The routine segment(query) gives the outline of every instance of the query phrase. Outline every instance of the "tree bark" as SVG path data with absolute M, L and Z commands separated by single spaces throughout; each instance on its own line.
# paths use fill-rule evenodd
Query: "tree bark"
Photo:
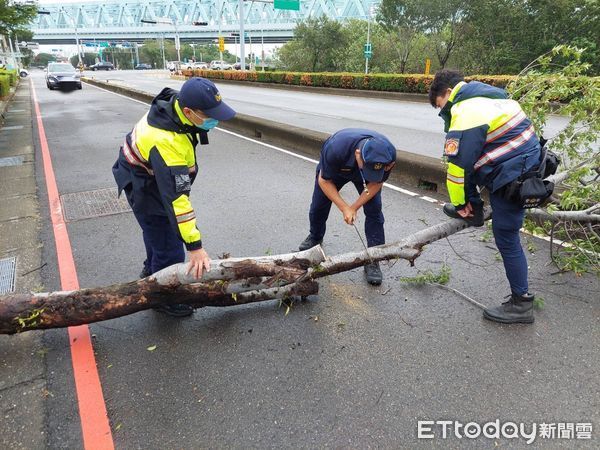
M 287 297 L 313 295 L 319 291 L 316 279 L 356 268 L 370 262 L 401 258 L 410 261 L 412 265 L 425 245 L 469 227 L 464 220 L 452 219 L 413 234 L 400 241 L 371 248 L 361 251 L 327 257 L 320 246 L 301 252 L 279 255 L 250 258 L 233 258 L 211 261 L 211 270 L 198 281 L 187 274 L 187 264 L 177 264 L 164 269 L 144 279 L 105 287 L 37 294 L 17 294 L 0 296 L 0 334 L 12 334 L 29 330 L 55 328 L 85 324 L 119 317 L 167 303 L 189 304 L 195 308 L 210 306 L 223 307 Z M 491 215 L 488 209 L 486 219 Z

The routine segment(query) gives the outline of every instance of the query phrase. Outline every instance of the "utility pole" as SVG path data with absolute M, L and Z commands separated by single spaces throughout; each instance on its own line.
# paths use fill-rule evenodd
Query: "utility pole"
M 238 5 L 239 3 L 239 9 L 240 31 L 240 56 L 241 60 L 240 61 L 241 65 L 240 67 L 242 71 L 245 71 L 245 48 L 244 44 L 245 42 L 244 21 L 244 0 L 239 0 Z

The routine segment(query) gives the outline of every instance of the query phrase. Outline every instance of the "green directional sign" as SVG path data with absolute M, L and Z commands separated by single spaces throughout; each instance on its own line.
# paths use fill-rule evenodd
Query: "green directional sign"
M 107 42 L 100 42 L 99 45 L 100 47 L 105 48 L 109 47 L 109 43 Z
M 372 56 L 372 44 L 370 43 L 368 43 L 364 45 L 364 55 L 366 59 L 370 59 Z
M 299 11 L 300 9 L 300 0 L 274 0 L 274 9 Z

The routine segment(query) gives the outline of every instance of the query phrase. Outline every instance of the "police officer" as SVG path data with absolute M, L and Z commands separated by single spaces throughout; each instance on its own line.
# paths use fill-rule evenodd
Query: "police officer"
M 447 185 L 451 203 L 444 206 L 444 212 L 451 217 L 462 218 L 475 226 L 483 226 L 483 204 L 477 186 L 488 188 L 493 215 L 492 227 L 497 247 L 501 254 L 511 290 L 510 300 L 498 306 L 486 309 L 483 314 L 486 319 L 503 323 L 530 323 L 534 322 L 533 309 L 534 296 L 528 292 L 527 262 L 520 241 L 520 231 L 524 218 L 524 209 L 505 194 L 506 186 L 518 178 L 537 169 L 540 163 L 541 148 L 532 124 L 516 101 L 510 100 L 504 90 L 476 81 L 465 83 L 459 71 L 443 70 L 436 73 L 429 92 L 429 101 L 435 108 L 441 108 L 440 117 L 444 120 L 446 136 L 444 153 L 448 160 Z
M 384 217 L 382 212 L 381 189 L 383 184 L 387 179 L 396 161 L 396 150 L 393 144 L 382 134 L 367 129 L 349 128 L 340 130 L 328 138 L 322 146 L 319 163 L 317 167 L 314 190 L 309 214 L 310 234 L 299 246 L 299 250 L 305 250 L 321 243 L 325 234 L 327 221 L 332 202 L 337 206 L 347 224 L 354 225 L 359 208 L 363 207 L 366 218 L 365 223 L 365 231 L 368 247 L 385 244 L 384 226 Z M 365 273 L 368 282 L 373 285 L 381 285 L 382 275 L 378 262 L 376 262 L 365 265 Z M 339 190 L 348 182 L 352 182 L 360 195 L 352 204 L 348 204 L 339 194 Z
M 141 277 L 146 277 L 164 268 L 185 261 L 184 244 L 189 254 L 188 273 L 199 279 L 205 270 L 210 270 L 210 259 L 202 244 L 201 234 L 196 225 L 196 214 L 189 198 L 191 187 L 196 177 L 198 168 L 195 153 L 197 144 L 208 145 L 208 131 L 216 126 L 220 120 L 230 120 L 236 112 L 223 102 L 217 88 L 210 80 L 196 77 L 186 81 L 179 92 L 166 87 L 153 99 L 149 112 L 140 120 L 126 137 L 112 170 L 120 193 L 124 190 L 128 201 L 141 228 L 146 251 L 146 258 Z M 162 312 L 179 317 L 193 314 L 193 307 L 182 304 L 168 304 L 156 309 Z

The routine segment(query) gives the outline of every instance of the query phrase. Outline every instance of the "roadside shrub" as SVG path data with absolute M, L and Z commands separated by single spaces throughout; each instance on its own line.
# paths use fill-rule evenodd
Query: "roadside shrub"
M 18 79 L 18 74 L 17 70 L 9 70 L 4 69 L 0 70 L 0 75 L 7 76 L 9 81 L 10 86 L 16 86 Z
M 354 89 L 427 94 L 434 75 L 410 74 L 370 74 L 366 75 L 358 73 L 309 73 L 270 71 L 265 72 L 259 71 L 229 71 L 195 70 L 192 75 L 192 71 L 182 71 L 181 74 L 187 76 L 202 76 L 208 78 L 267 83 L 285 84 L 302 86 L 325 87 L 347 89 Z M 506 75 L 475 75 L 466 77 L 466 81 L 477 80 L 499 87 L 504 87 L 515 77 Z
M 0 73 L 0 97 L 4 97 L 8 95 L 10 91 L 10 80 L 9 76 L 3 73 Z

